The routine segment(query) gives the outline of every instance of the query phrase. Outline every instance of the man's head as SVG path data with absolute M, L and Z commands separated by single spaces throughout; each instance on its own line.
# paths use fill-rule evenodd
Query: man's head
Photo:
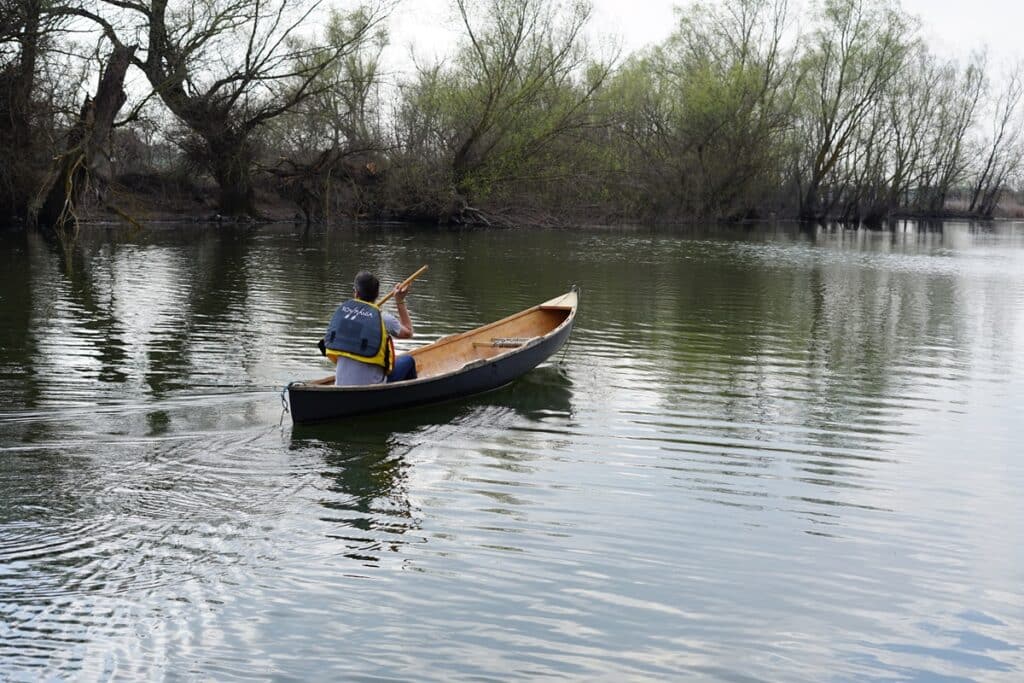
M 373 303 L 378 298 L 379 292 L 379 281 L 373 274 L 368 271 L 362 271 L 357 274 L 354 283 L 354 291 L 356 298 Z

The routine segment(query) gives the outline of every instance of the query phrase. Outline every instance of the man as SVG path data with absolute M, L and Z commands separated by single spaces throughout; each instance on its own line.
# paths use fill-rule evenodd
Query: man
M 395 357 L 393 338 L 407 339 L 413 337 L 413 325 L 405 302 L 410 285 L 395 287 L 394 296 L 397 305 L 398 317 L 382 312 L 375 303 L 379 294 L 379 281 L 371 272 L 362 271 L 355 277 L 353 298 L 341 304 L 334 314 L 323 341 L 325 354 L 337 363 L 335 382 L 338 386 L 362 385 L 416 379 L 415 359 L 408 355 Z

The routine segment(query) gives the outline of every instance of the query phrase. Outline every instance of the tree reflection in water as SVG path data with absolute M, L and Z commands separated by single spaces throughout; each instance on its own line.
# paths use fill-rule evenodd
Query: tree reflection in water
M 422 441 L 424 433 L 440 425 L 459 424 L 459 429 L 471 434 L 480 427 L 479 420 L 493 412 L 490 408 L 508 409 L 516 419 L 538 422 L 553 414 L 568 415 L 572 409 L 572 382 L 561 368 L 553 364 L 536 369 L 516 382 L 495 391 L 446 403 L 317 425 L 295 425 L 291 435 L 291 450 L 319 450 L 325 466 L 322 475 L 328 482 L 321 503 L 326 510 L 320 521 L 337 523 L 339 531 L 328 535 L 345 543 L 345 556 L 375 567 L 384 552 L 399 552 L 408 541 L 402 537 L 419 528 L 420 512 L 410 496 L 408 477 L 410 462 L 406 455 Z

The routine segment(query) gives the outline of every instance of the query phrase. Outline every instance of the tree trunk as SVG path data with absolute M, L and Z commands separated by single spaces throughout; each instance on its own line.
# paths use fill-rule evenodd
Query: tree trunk
M 20 53 L 11 90 L 11 100 L 10 113 L 14 152 L 20 152 L 31 148 L 31 126 L 32 94 L 34 90 L 36 65 L 38 59 L 42 8 L 40 2 L 33 0 L 23 3 L 24 19 L 23 35 L 20 40 Z
M 33 189 L 36 172 L 32 165 L 33 155 L 32 101 L 39 50 L 42 7 L 38 0 L 28 0 L 19 4 L 17 16 L 8 19 L 18 29 L 18 58 L 9 62 L 6 68 L 0 71 L 0 149 L 8 150 L 0 171 L 0 218 L 13 217 L 24 218 L 29 197 Z
M 820 183 L 820 178 L 813 177 L 801 199 L 800 212 L 799 217 L 801 221 L 812 222 L 820 220 L 821 214 L 819 193 Z
M 210 154 L 210 169 L 219 188 L 219 211 L 227 217 L 256 216 L 251 172 L 255 155 L 251 144 L 246 138 L 228 135 L 218 137 L 212 135 L 206 138 Z
M 123 89 L 124 78 L 136 47 L 118 46 L 114 48 L 100 81 L 94 98 L 87 97 L 80 113 L 79 119 L 69 133 L 65 153 L 58 157 L 29 209 L 29 222 L 32 226 L 61 230 L 76 220 L 75 209 L 80 203 L 91 179 L 98 175 L 96 167 L 100 151 L 107 142 L 117 113 L 127 99 Z

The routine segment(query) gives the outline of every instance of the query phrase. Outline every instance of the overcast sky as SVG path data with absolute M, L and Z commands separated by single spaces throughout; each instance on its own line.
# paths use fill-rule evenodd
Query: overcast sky
M 1001 62 L 1024 58 L 1020 36 L 1024 31 L 1024 0 L 902 0 L 902 7 L 922 19 L 925 37 L 937 54 L 962 57 L 986 45 L 992 58 Z M 590 29 L 598 35 L 617 36 L 627 53 L 664 39 L 674 27 L 673 7 L 681 3 L 677 0 L 592 0 L 595 10 Z M 404 62 L 412 43 L 419 54 L 443 54 L 455 38 L 453 17 L 450 10 L 451 0 L 404 0 L 392 18 L 391 27 L 392 48 L 390 60 L 396 63 Z

